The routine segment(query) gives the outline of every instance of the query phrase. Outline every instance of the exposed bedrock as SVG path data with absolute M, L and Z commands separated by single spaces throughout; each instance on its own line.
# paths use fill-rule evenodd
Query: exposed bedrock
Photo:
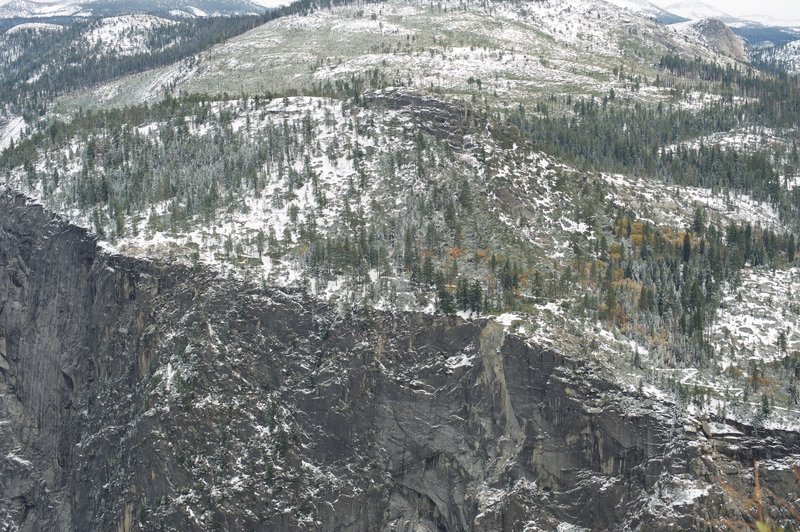
M 494 321 L 361 311 L 345 313 L 299 294 L 256 288 L 241 281 L 220 278 L 203 268 L 151 262 L 101 253 L 92 237 L 17 195 L 0 195 L 0 529 L 19 530 L 486 530 L 554 529 L 563 522 L 595 529 L 666 529 L 752 523 L 753 458 L 760 460 L 766 514 L 784 517 L 782 502 L 797 503 L 797 434 L 742 431 L 734 438 L 710 438 L 685 431 L 670 407 L 617 388 L 589 360 L 540 347 Z

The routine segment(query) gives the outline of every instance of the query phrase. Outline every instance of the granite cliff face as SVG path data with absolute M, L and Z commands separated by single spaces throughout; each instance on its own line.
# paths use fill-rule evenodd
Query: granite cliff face
M 705 423 L 697 433 L 674 421 L 670 405 L 649 401 L 611 385 L 589 361 L 539 347 L 494 321 L 328 308 L 299 294 L 257 288 L 198 269 L 106 255 L 86 232 L 63 222 L 23 197 L 5 194 L 0 199 L 0 522 L 4 530 L 494 530 L 555 529 L 561 522 L 596 529 L 666 529 L 752 523 L 753 459 L 761 461 L 762 508 L 776 518 L 790 516 L 782 501 L 795 502 L 800 494 L 795 465 L 800 448 L 797 435 L 738 428 L 725 435 Z

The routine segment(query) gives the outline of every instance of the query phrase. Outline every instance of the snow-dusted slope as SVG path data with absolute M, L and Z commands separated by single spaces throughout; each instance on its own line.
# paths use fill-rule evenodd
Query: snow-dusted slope
M 150 15 L 126 15 L 117 17 L 111 17 L 103 19 L 85 35 L 90 44 L 105 53 L 116 53 L 123 56 L 147 52 L 149 45 L 149 37 L 153 29 L 172 25 L 176 22 L 163 18 Z
M 437 91 L 462 99 L 485 98 L 498 102 L 527 100 L 551 93 L 605 94 L 612 88 L 622 94 L 633 94 L 630 83 L 612 73 L 624 61 L 629 75 L 653 79 L 657 76 L 652 67 L 667 51 L 681 51 L 688 56 L 727 61 L 694 39 L 687 40 L 650 19 L 601 1 L 549 1 L 516 6 L 502 3 L 457 8 L 456 4 L 433 8 L 421 1 L 400 1 L 356 7 L 342 7 L 278 19 L 217 46 L 200 55 L 190 66 L 173 65 L 112 83 L 71 101 L 82 107 L 120 105 L 162 97 L 164 85 L 191 92 L 214 93 L 262 93 L 325 87 L 367 72 L 374 72 L 387 83 Z
M 30 22 L 26 23 L 19 24 L 11 28 L 6 32 L 10 34 L 22 31 L 58 31 L 64 28 L 63 26 L 55 24 L 45 23 Z
M 17 17 L 24 18 L 44 16 L 72 16 L 88 14 L 88 12 L 84 11 L 77 0 L 59 0 L 55 1 L 37 0 L 0 0 L 0 18 L 4 18 Z
M 258 169 L 261 191 L 240 191 L 237 209 L 221 209 L 205 220 L 195 219 L 184 232 L 151 224 L 154 216 L 169 215 L 170 201 L 153 205 L 153 216 L 131 215 L 126 233 L 109 226 L 107 235 L 114 235 L 113 250 L 130 255 L 163 258 L 170 255 L 188 258 L 197 250 L 197 259 L 222 269 L 269 279 L 272 284 L 294 285 L 303 269 L 303 262 L 279 253 L 261 254 L 256 246 L 259 232 L 273 251 L 301 242 L 300 227 L 312 222 L 320 235 L 333 237 L 342 231 L 349 212 L 358 211 L 372 228 L 395 216 L 401 221 L 419 192 L 445 184 L 453 175 L 472 180 L 481 205 L 472 217 L 479 220 L 484 237 L 496 234 L 518 237 L 548 260 L 563 260 L 571 235 L 588 233 L 588 225 L 575 220 L 570 210 L 574 199 L 557 184 L 560 175 L 576 171 L 540 153 L 524 155 L 524 150 L 506 150 L 486 131 L 468 142 L 491 156 L 499 169 L 490 176 L 473 153 L 441 154 L 437 161 L 429 160 L 423 177 L 410 165 L 398 166 L 387 176 L 388 160 L 411 160 L 417 137 L 432 128 L 428 113 L 452 119 L 448 106 L 434 100 L 422 100 L 401 90 L 373 91 L 368 96 L 375 105 L 365 109 L 343 109 L 340 101 L 324 98 L 285 98 L 266 103 L 240 101 L 218 102 L 208 107 L 206 120 L 226 118 L 240 148 L 256 150 L 268 144 L 277 132 L 294 132 L 302 143 L 305 131 L 312 132 L 313 146 L 299 155 L 289 170 L 307 178 L 287 189 L 282 169 L 271 164 Z M 98 230 L 90 215 L 81 213 L 69 196 L 70 183 L 78 183 L 81 167 L 78 160 L 88 147 L 85 141 L 76 138 L 67 149 L 48 152 L 47 158 L 74 157 L 59 170 L 61 177 L 56 189 L 43 182 L 31 189 L 21 168 L 12 173 L 10 184 L 40 199 L 82 225 Z M 187 132 L 197 139 L 207 141 L 223 133 L 221 124 L 196 124 L 200 117 L 186 117 Z M 162 123 L 122 126 L 129 133 L 149 140 L 155 150 L 167 125 Z M 311 286 L 322 297 L 339 296 L 345 287 L 338 281 L 328 286 Z M 228 242 L 247 259 L 230 261 L 220 253 Z M 195 185 L 202 188 L 198 167 L 178 171 L 193 173 Z M 42 157 L 36 171 L 51 173 L 51 164 Z M 365 154 L 357 163 L 349 150 L 363 150 Z M 535 221 L 522 219 L 518 212 L 535 213 Z M 422 111 L 399 103 L 418 102 Z M 368 189 L 356 194 L 364 182 Z M 371 124 L 367 130 L 358 125 Z
M 794 41 L 777 49 L 775 56 L 791 73 L 800 73 L 800 41 Z
M 800 73 L 800 39 L 784 45 L 764 50 L 760 52 L 760 57 L 768 62 L 773 62 L 790 72 L 796 74 Z
M 609 3 L 622 8 L 630 10 L 648 17 L 656 19 L 660 21 L 674 21 L 675 15 L 646 0 L 605 0 Z
M 19 116 L 12 116 L 8 117 L 4 116 L 0 116 L 0 152 L 7 147 L 7 146 L 21 137 L 25 128 L 25 122 L 23 118 Z

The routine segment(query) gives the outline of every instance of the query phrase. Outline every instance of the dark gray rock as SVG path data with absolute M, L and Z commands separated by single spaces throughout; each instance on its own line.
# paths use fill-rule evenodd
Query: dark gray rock
M 64 223 L 19 195 L 0 197 L 0 526 L 10 530 L 493 530 L 555 529 L 562 521 L 588 528 L 668 530 L 712 526 L 715 522 L 753 523 L 746 502 L 752 491 L 752 457 L 767 459 L 762 478 L 770 487 L 765 510 L 782 518 L 780 501 L 795 501 L 799 493 L 791 467 L 800 447 L 795 434 L 747 432 L 735 445 L 676 430 L 668 406 L 644 402 L 612 385 L 588 362 L 533 345 L 493 322 L 413 314 L 339 313 L 299 294 L 257 288 L 219 278 L 209 271 L 103 254 L 87 232 Z M 690 498 L 680 492 L 689 485 L 698 487 Z M 764 437 L 770 438 L 770 452 L 761 450 Z

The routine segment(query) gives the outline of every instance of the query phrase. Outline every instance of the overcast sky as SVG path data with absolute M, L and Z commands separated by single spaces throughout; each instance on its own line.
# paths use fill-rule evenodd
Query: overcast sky
M 764 16 L 764 15 L 779 19 L 800 20 L 800 1 L 795 0 L 704 0 L 704 3 L 711 5 L 733 16 L 759 15 Z M 676 4 L 680 0 L 650 0 L 658 6 L 665 7 L 671 4 Z M 691 0 L 684 0 L 680 3 L 692 3 Z
M 703 2 L 734 16 L 746 16 L 750 15 L 767 16 L 780 20 L 800 22 L 800 0 L 703 0 Z M 653 3 L 662 7 L 667 7 L 672 4 L 681 3 L 692 4 L 694 0 L 649 0 Z M 283 5 L 291 2 L 291 0 L 251 0 L 258 4 L 265 5 Z M 32 0 L 37 3 L 70 3 L 70 0 Z M 0 0 L 0 6 L 8 3 L 12 0 Z M 120 2 L 125 0 L 115 0 Z

